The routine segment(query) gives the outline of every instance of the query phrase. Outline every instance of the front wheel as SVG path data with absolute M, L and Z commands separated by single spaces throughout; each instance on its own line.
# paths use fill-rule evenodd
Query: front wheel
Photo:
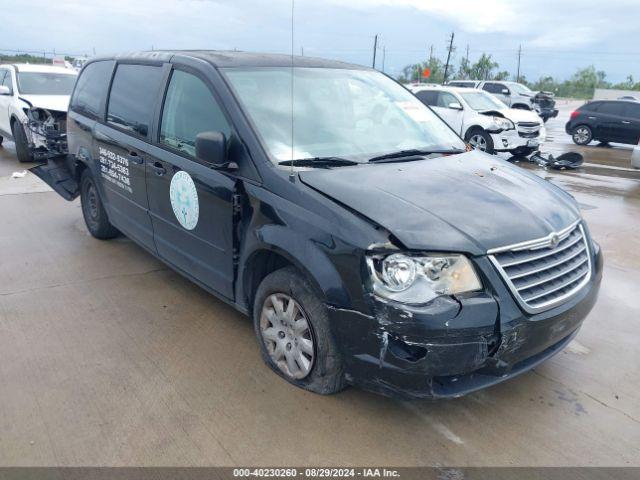
M 491 154 L 495 152 L 493 141 L 490 135 L 485 131 L 480 129 L 476 129 L 471 132 L 467 135 L 467 142 L 475 149 Z
M 111 224 L 108 218 L 94 180 L 89 170 L 85 169 L 82 174 L 80 183 L 81 203 L 82 211 L 86 226 L 92 236 L 99 239 L 110 239 L 116 237 L 119 233 L 117 229 Z
M 327 308 L 304 276 L 293 267 L 287 267 L 269 274 L 259 286 L 254 299 L 253 312 L 254 329 L 259 342 L 263 360 L 279 375 L 289 382 L 301 388 L 321 394 L 334 394 L 345 388 L 345 382 L 341 357 L 330 329 Z
M 17 157 L 20 162 L 25 163 L 29 162 L 33 162 L 33 155 L 31 151 L 24 127 L 19 121 L 15 121 L 12 126 L 12 132 L 14 139 Z
M 575 144 L 583 146 L 589 144 L 593 139 L 593 135 L 592 131 L 589 126 L 584 125 L 580 125 L 573 130 L 572 134 L 572 138 Z

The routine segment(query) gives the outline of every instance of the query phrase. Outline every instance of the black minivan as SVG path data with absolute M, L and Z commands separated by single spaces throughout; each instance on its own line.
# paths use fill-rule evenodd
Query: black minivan
M 195 283 L 252 317 L 263 358 L 276 373 L 295 385 L 325 395 L 351 385 L 406 398 L 458 396 L 520 374 L 561 350 L 575 335 L 597 298 L 603 261 L 573 198 L 557 187 L 513 165 L 477 151 L 467 151 L 462 140 L 404 87 L 377 71 L 359 66 L 305 57 L 205 51 L 157 51 L 90 60 L 82 70 L 71 99 L 68 120 L 69 156 L 36 168 L 36 173 L 68 200 L 81 196 L 82 211 L 90 233 L 101 240 L 124 234 Z
M 640 102 L 625 100 L 618 100 L 614 101 L 595 101 L 587 103 L 571 113 L 570 118 L 565 127 L 566 133 L 572 136 L 574 143 L 581 145 L 587 145 L 593 140 L 605 143 L 610 142 L 637 145 L 640 140 Z

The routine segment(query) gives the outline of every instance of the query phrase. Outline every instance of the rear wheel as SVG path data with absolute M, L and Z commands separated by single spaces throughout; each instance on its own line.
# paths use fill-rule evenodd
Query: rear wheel
M 23 125 L 18 121 L 14 121 L 12 128 L 12 132 L 14 139 L 16 149 L 16 153 L 19 161 L 24 163 L 29 162 L 33 162 L 33 156 L 30 148 L 28 142 L 25 130 Z
M 110 239 L 116 237 L 119 233 L 117 229 L 111 224 L 109 220 L 93 178 L 89 170 L 85 169 L 82 174 L 80 183 L 81 193 L 81 203 L 83 215 L 87 228 L 92 236 L 99 239 Z
M 583 146 L 589 144 L 593 139 L 593 135 L 592 131 L 589 126 L 583 125 L 575 127 L 572 133 L 572 138 L 575 144 Z
M 253 312 L 254 327 L 264 361 L 279 375 L 295 386 L 321 394 L 334 394 L 345 388 L 345 383 L 341 357 L 329 326 L 327 308 L 306 279 L 293 267 L 287 267 L 269 274 L 259 286 L 254 299 Z
M 475 149 L 491 154 L 495 152 L 493 141 L 490 135 L 485 131 L 481 129 L 475 129 L 467 134 L 467 142 Z

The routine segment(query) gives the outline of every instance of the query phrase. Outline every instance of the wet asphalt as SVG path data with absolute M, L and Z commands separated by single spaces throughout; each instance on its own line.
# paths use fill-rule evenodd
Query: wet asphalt
M 599 301 L 575 340 L 560 354 L 518 378 L 460 399 L 436 402 L 399 402 L 354 389 L 326 398 L 294 388 L 278 378 L 261 361 L 250 321 L 172 271 L 124 237 L 105 242 L 92 239 L 85 230 L 78 201 L 69 204 L 31 175 L 13 180 L 10 175 L 25 168 L 16 161 L 13 145 L 6 141 L 0 152 L 0 465 L 227 465 L 339 465 L 572 466 L 577 465 L 640 466 L 640 172 L 630 170 L 630 146 L 576 148 L 564 132 L 564 123 L 577 103 L 560 102 L 561 116 L 548 122 L 549 138 L 543 152 L 579 151 L 586 159 L 581 170 L 569 172 L 547 171 L 522 160 L 518 164 L 561 186 L 577 198 L 594 236 L 605 254 L 605 272 Z

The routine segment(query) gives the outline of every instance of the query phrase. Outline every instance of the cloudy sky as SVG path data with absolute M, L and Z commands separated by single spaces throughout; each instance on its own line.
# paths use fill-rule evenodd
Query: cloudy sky
M 447 36 L 455 30 L 457 50 L 454 61 L 457 65 L 468 44 L 472 62 L 484 51 L 493 55 L 502 68 L 515 73 L 518 45 L 523 44 L 522 71 L 529 80 L 548 74 L 562 78 L 569 76 L 579 67 L 591 65 L 606 71 L 611 81 L 623 81 L 629 73 L 640 80 L 640 37 L 638 0 L 580 1 L 552 0 L 296 0 L 294 42 L 296 53 L 333 58 L 370 65 L 374 33 L 380 34 L 380 45 L 385 47 L 385 70 L 393 75 L 399 73 L 404 65 L 424 59 L 432 44 L 435 55 L 445 59 Z M 273 52 L 289 52 L 291 48 L 291 0 L 1 0 L 0 49 L 50 51 L 78 54 L 100 54 L 154 48 L 187 48 L 232 49 Z M 382 50 L 380 50 L 378 67 L 382 69 Z

